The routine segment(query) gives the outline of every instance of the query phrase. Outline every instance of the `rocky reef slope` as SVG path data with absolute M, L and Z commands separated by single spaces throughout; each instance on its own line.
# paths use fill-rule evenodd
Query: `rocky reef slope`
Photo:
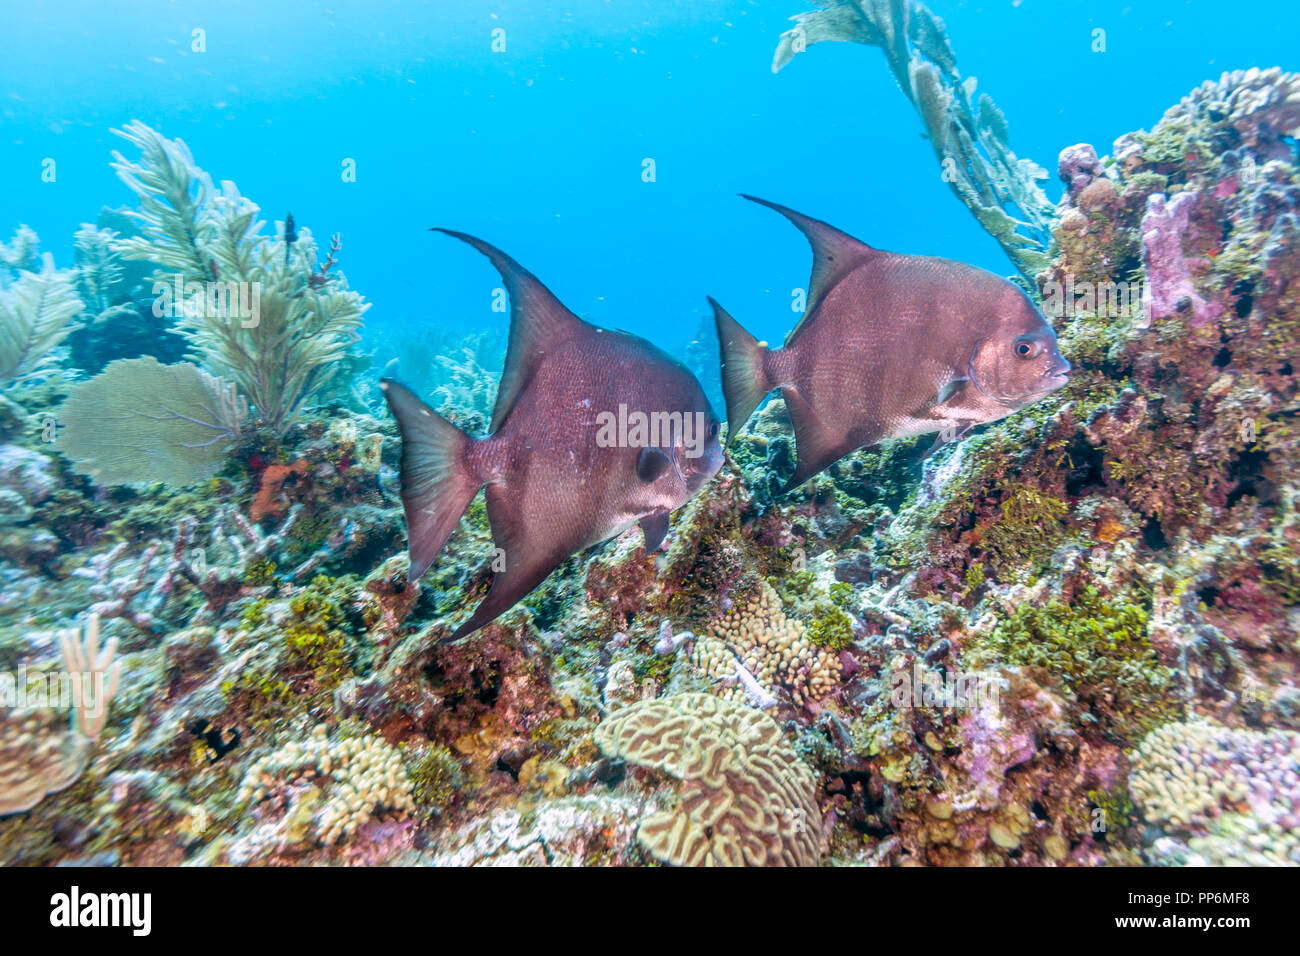
M 1042 865 L 1300 863 L 1300 536 L 1296 366 L 1300 359 L 1300 77 L 1251 70 L 1204 84 L 1147 131 L 1121 137 L 1107 158 L 1084 144 L 1063 151 L 1055 256 L 1038 289 L 1077 373 L 1052 397 L 922 461 L 923 447 L 901 441 L 851 455 L 786 500 L 772 497 L 792 463 L 790 427 L 777 400 L 735 444 L 731 465 L 676 518 L 664 552 L 647 556 L 636 531 L 572 561 L 519 608 L 456 646 L 438 643 L 486 586 L 490 542 L 481 505 L 474 506 L 440 563 L 418 585 L 406 582 L 402 522 L 392 483 L 398 443 L 389 421 L 339 408 L 307 415 L 282 435 L 246 434 L 219 475 L 197 490 L 96 491 L 28 427 L 0 448 L 4 606 L 0 611 L 0 665 L 39 674 L 58 665 L 56 631 L 90 608 L 115 643 L 98 668 L 122 672 L 103 726 L 46 706 L 0 716 L 0 863 L 773 863 Z

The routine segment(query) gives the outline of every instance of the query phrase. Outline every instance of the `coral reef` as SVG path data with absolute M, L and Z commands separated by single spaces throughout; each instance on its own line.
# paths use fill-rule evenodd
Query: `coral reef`
M 1300 401 L 1300 180 L 1295 76 L 1272 70 L 1231 73 L 1194 91 L 1149 129 L 1121 137 L 1107 156 L 1085 143 L 1061 151 L 1063 185 L 1036 290 L 1076 371 L 1059 393 L 929 455 L 913 440 L 859 450 L 787 496 L 793 446 L 786 405 L 774 398 L 732 444 L 729 465 L 675 516 L 662 550 L 647 555 L 639 528 L 571 559 L 519 606 L 457 644 L 443 644 L 448 622 L 483 596 L 491 539 L 483 503 L 472 504 L 436 567 L 412 583 L 397 485 L 398 437 L 375 392 L 308 382 L 298 396 L 257 394 L 219 357 L 234 339 L 197 347 L 198 371 L 227 379 L 250 418 L 220 435 L 194 422 L 182 445 L 214 441 L 201 472 L 153 472 L 154 482 L 91 481 L 66 406 L 126 360 L 164 372 L 182 360 L 161 337 L 147 359 L 105 352 L 97 336 L 139 318 L 139 275 L 153 268 L 259 276 L 305 307 L 346 290 L 305 239 L 263 236 L 233 189 L 211 190 L 180 144 L 139 128 L 142 232 L 108 210 L 78 235 L 78 269 L 46 278 L 75 299 L 89 324 L 35 350 L 0 402 L 0 667 L 45 683 L 62 668 L 100 674 L 112 714 L 0 699 L 0 864 L 531 865 L 768 864 L 1041 866 L 1295 864 L 1300 710 L 1300 452 L 1295 423 Z M 468 428 L 487 414 L 499 342 L 445 333 L 381 344 L 430 401 Z M 890 52 L 907 72 L 913 51 L 945 80 L 940 27 L 905 4 L 834 4 L 822 25 L 907 26 Z M 29 229 L 0 248 L 0 297 L 34 285 L 47 267 Z M 964 93 L 936 128 L 960 140 L 972 94 Z M 194 316 L 175 319 L 184 343 L 201 344 Z M 87 642 L 61 648 L 61 632 L 85 624 Z

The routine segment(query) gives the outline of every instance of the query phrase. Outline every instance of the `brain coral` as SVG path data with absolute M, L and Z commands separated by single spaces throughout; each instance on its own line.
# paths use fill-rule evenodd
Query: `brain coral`
M 816 865 L 819 855 L 819 818 L 813 772 L 801 762 L 773 719 L 745 704 L 704 694 L 691 693 L 638 702 L 611 715 L 596 729 L 595 740 L 604 754 L 661 772 L 681 782 L 677 806 L 649 814 L 640 821 L 638 841 L 657 859 L 676 865 Z
M 80 776 L 88 758 L 88 740 L 80 735 L 64 731 L 68 720 L 64 714 L 52 710 L 8 711 L 0 721 L 0 816 L 27 810 L 39 803 L 46 795 L 66 788 Z

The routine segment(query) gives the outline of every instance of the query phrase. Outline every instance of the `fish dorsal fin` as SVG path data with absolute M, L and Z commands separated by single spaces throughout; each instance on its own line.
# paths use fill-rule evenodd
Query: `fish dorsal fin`
M 471 235 L 440 228 L 433 229 L 464 241 L 485 255 L 502 276 L 511 304 L 511 320 L 506 359 L 492 416 L 490 430 L 495 433 L 502 424 L 537 364 L 547 351 L 573 335 L 593 328 L 571 312 L 531 273 L 499 249 Z
M 814 257 L 808 296 L 803 316 L 786 338 L 786 345 L 790 344 L 804 323 L 828 292 L 832 289 L 856 266 L 866 258 L 880 252 L 857 239 L 821 221 L 806 216 L 787 207 L 742 193 L 743 198 L 775 210 L 790 220 L 806 237 L 812 248 Z

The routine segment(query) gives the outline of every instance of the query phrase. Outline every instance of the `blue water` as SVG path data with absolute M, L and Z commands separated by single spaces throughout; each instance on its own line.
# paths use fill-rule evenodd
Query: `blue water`
M 214 180 L 233 179 L 272 222 L 289 212 L 320 239 L 340 231 L 348 281 L 373 302 L 367 329 L 392 334 L 430 322 L 476 330 L 502 323 L 489 307 L 497 275 L 472 250 L 426 230 L 434 224 L 474 232 L 503 248 L 547 282 L 574 311 L 593 321 L 634 331 L 673 349 L 693 335 L 713 293 L 751 330 L 776 339 L 791 325 L 790 290 L 806 284 L 809 261 L 803 239 L 778 216 L 735 197 L 752 192 L 828 220 L 880 248 L 958 258 L 1009 275 L 1010 263 L 942 183 L 919 122 L 875 49 L 850 44 L 819 44 L 775 76 L 769 69 L 776 40 L 804 0 L 493 0 L 336 0 L 332 2 L 5 2 L 0 22 L 0 233 L 27 222 L 61 265 L 70 265 L 73 231 L 105 205 L 135 205 L 108 165 L 111 150 L 124 145 L 108 131 L 136 118 L 185 141 Z M 1056 199 L 1055 157 L 1065 145 L 1088 140 L 1104 153 L 1119 134 L 1150 125 L 1192 88 L 1228 69 L 1275 65 L 1297 70 L 1295 2 L 1143 2 L 930 2 L 946 23 L 963 75 L 974 75 L 1008 115 L 1013 149 L 1053 172 L 1045 188 Z M 206 30 L 206 53 L 191 52 L 193 29 Z M 1092 52 L 1093 29 L 1106 29 L 1106 53 Z M 45 158 L 56 160 L 56 182 L 39 180 Z M 343 160 L 356 160 L 357 182 L 342 182 Z M 506 52 L 490 50 L 495 28 L 506 30 Z M 656 182 L 641 180 L 646 157 L 656 163 Z

